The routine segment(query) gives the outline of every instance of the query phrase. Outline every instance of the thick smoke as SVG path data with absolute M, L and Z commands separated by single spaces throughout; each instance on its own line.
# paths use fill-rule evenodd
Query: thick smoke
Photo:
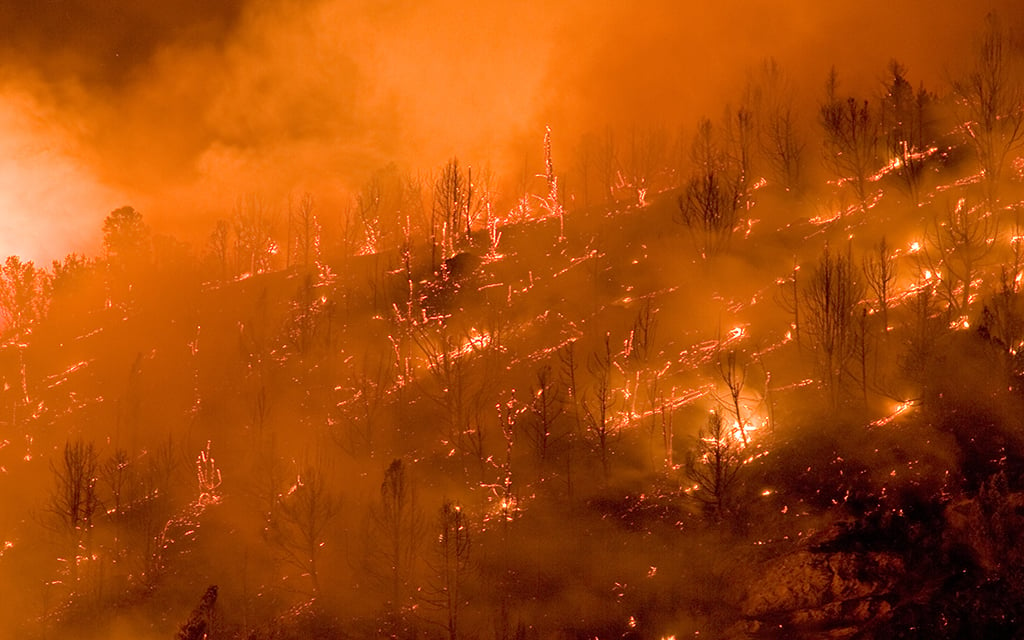
M 392 161 L 413 171 L 432 172 L 452 154 L 508 172 L 520 171 L 548 123 L 563 142 L 559 154 L 586 131 L 656 122 L 670 130 L 690 126 L 702 114 L 714 115 L 741 90 L 746 72 L 771 55 L 796 79 L 805 100 L 814 100 L 830 64 L 855 70 L 847 81 L 874 87 L 888 59 L 897 57 L 925 84 L 943 82 L 948 69 L 933 60 L 957 60 L 971 44 L 963 29 L 994 8 L 1011 21 L 1024 10 L 1011 2 L 869 3 L 833 5 L 723 2 L 696 8 L 675 2 L 644 2 L 639 5 L 459 3 L 450 1 L 349 3 L 329 0 L 290 3 L 250 0 L 212 3 L 185 1 L 143 7 L 131 2 L 15 4 L 0 9 L 0 74 L 8 135 L 45 149 L 47 163 L 65 168 L 61 190 L 43 189 L 41 176 L 7 154 L 2 172 L 20 177 L 3 199 L 8 252 L 54 257 L 79 244 L 111 208 L 129 202 L 170 232 L 203 235 L 242 195 L 256 192 L 274 203 L 308 190 L 341 213 L 348 194 L 374 170 Z M 73 229 L 68 237 L 50 236 L 45 247 L 24 222 L 29 215 L 42 227 Z

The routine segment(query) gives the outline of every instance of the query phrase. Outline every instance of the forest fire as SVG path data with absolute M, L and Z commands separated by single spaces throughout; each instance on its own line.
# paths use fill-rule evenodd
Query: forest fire
M 1018 6 L 831 5 L 803 2 L 797 8 L 599 4 L 587 8 L 475 3 L 452 10 L 433 1 L 382 6 L 235 0 L 148 7 L 36 6 L 0 11 L 2 69 L 0 223 L 10 256 L 0 256 L 0 577 L 0 637 L 157 638 L 246 640 L 327 637 L 435 640 L 536 638 L 1011 637 L 1024 625 L 1024 518 L 1024 244 L 1024 72 Z M 92 219 L 90 236 L 67 219 Z

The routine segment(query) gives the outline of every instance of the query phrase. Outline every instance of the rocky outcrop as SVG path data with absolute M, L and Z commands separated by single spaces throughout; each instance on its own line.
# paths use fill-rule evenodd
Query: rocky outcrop
M 801 549 L 775 559 L 760 567 L 761 575 L 750 582 L 739 608 L 746 621 L 735 629 L 734 637 L 769 637 L 784 631 L 814 633 L 818 637 L 840 638 L 851 637 L 865 624 L 891 612 L 891 596 L 905 569 L 902 559 L 893 553 L 816 552 L 808 549 Z

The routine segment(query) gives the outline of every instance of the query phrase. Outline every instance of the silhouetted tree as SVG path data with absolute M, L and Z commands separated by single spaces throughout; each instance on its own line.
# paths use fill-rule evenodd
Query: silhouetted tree
M 233 216 L 235 268 L 238 273 L 254 275 L 269 271 L 273 265 L 274 258 L 278 252 L 278 244 L 274 238 L 275 224 L 274 216 L 265 201 L 254 194 L 244 198 L 239 198 Z
M 176 636 L 177 640 L 207 640 L 213 637 L 213 631 L 216 601 L 218 596 L 218 587 L 214 585 L 209 587 L 195 609 L 191 613 L 189 618 L 180 628 Z
M 457 158 L 452 158 L 444 167 L 434 186 L 431 229 L 434 246 L 439 247 L 441 252 L 440 258 L 445 259 L 455 255 L 457 246 L 464 239 L 467 243 L 471 237 L 473 217 L 478 204 L 472 179 L 472 171 L 464 172 L 460 166 Z M 431 265 L 437 267 L 437 255 Z
M 914 205 L 920 202 L 921 185 L 929 156 L 935 150 L 933 146 L 934 136 L 931 127 L 931 107 L 934 97 L 922 87 L 915 91 L 905 76 L 907 70 L 895 60 L 889 64 L 889 78 L 886 82 L 881 103 L 880 124 L 890 165 Z
M 125 206 L 115 210 L 107 216 L 103 224 L 103 243 L 108 280 L 107 304 L 120 306 L 123 310 L 131 305 L 134 299 L 136 286 L 143 275 L 147 275 L 151 265 L 152 251 L 149 230 L 142 219 L 142 215 L 133 208 Z
M 931 381 L 929 372 L 934 370 L 935 364 L 941 356 L 939 346 L 948 326 L 938 305 L 932 282 L 921 280 L 916 283 L 915 292 L 908 302 L 908 316 L 904 321 L 901 334 L 905 336 L 903 350 L 899 357 L 898 363 L 904 376 L 923 391 Z
M 578 370 L 579 364 L 575 349 L 576 345 L 575 340 L 570 340 L 565 346 L 558 351 L 559 359 L 559 380 L 568 398 L 566 406 L 571 412 L 571 420 L 567 438 L 566 463 L 566 477 L 567 493 L 571 501 L 573 495 L 573 468 L 575 449 L 578 439 L 583 435 L 583 404 L 580 387 L 578 385 Z
M 615 193 L 618 185 L 618 179 L 620 168 L 619 152 L 614 132 L 609 126 L 597 142 L 594 151 L 594 163 L 604 196 L 604 202 L 609 205 L 616 201 Z
M 226 280 L 231 274 L 229 270 L 231 245 L 230 237 L 231 231 L 229 223 L 225 220 L 218 220 L 207 241 L 207 249 L 210 260 L 219 273 L 218 277 L 222 280 Z
M 695 447 L 688 456 L 686 467 L 687 477 L 698 486 L 692 495 L 708 509 L 716 522 L 720 522 L 730 509 L 735 485 L 743 463 L 740 444 L 733 437 L 717 411 L 712 411 L 708 417 L 706 425 L 700 429 Z
M 533 449 L 543 475 L 547 465 L 551 446 L 558 436 L 555 431 L 555 423 L 565 411 L 557 378 L 553 375 L 552 368 L 548 365 L 543 365 L 536 373 L 536 383 L 531 387 L 532 399 L 529 405 L 529 419 L 523 421 L 525 426 L 529 442 Z
M 21 341 L 30 334 L 33 328 L 45 315 L 49 306 L 48 277 L 44 270 L 36 268 L 32 261 L 23 261 L 17 256 L 9 256 L 0 267 L 0 319 L 3 323 L 3 337 Z
M 288 304 L 288 310 L 284 328 L 286 340 L 297 354 L 307 355 L 315 345 L 325 346 L 329 344 L 332 318 L 334 307 L 332 286 L 335 276 L 327 265 L 318 263 L 315 269 L 304 270 L 300 277 L 300 283 L 298 289 Z
M 756 139 L 755 116 L 752 105 L 747 98 L 735 111 L 727 107 L 725 118 L 725 151 L 728 158 L 728 165 L 734 175 L 733 179 L 736 196 L 736 209 L 741 212 L 751 205 L 750 181 L 753 174 L 753 169 Z
M 630 188 L 634 194 L 633 203 L 643 207 L 647 201 L 647 193 L 653 187 L 658 187 L 661 182 L 659 178 L 667 163 L 667 150 L 666 141 L 668 137 L 664 131 L 657 128 L 640 128 L 634 124 L 629 133 L 629 145 L 623 160 L 623 169 Z
M 441 611 L 442 619 L 441 625 L 449 640 L 457 640 L 460 636 L 460 613 L 465 603 L 466 597 L 464 590 L 470 566 L 471 534 L 468 519 L 461 506 L 456 502 L 445 500 L 439 511 L 436 529 L 437 535 L 431 567 L 435 577 L 428 603 Z
M 342 446 L 353 455 L 374 457 L 386 443 L 387 432 L 384 417 L 386 404 L 396 382 L 396 366 L 392 354 L 381 354 L 368 350 L 359 357 L 358 362 L 353 368 L 348 384 L 342 391 L 349 397 L 337 405 L 341 413 L 345 433 L 341 434 Z
M 865 282 L 875 296 L 877 308 L 880 315 L 883 334 L 888 331 L 888 314 L 891 298 L 897 275 L 897 267 L 896 256 L 888 246 L 884 235 L 879 244 L 874 245 L 871 251 L 863 259 L 862 268 L 865 278 Z
M 976 157 L 985 179 L 987 201 L 991 208 L 996 202 L 997 188 L 1009 157 L 1024 144 L 1024 82 L 1021 78 L 1022 56 L 1014 49 L 998 16 L 990 14 L 986 17 L 985 30 L 972 65 L 963 78 L 953 82 L 953 88 L 962 130 Z
M 799 116 L 794 103 L 794 89 L 789 79 L 774 59 L 769 59 L 764 62 L 753 89 L 756 93 L 754 111 L 758 124 L 758 145 L 771 179 L 790 193 L 799 194 L 802 189 L 805 142 L 799 127 Z
M 433 326 L 422 326 L 413 335 L 416 344 L 426 359 L 430 376 L 425 390 L 429 397 L 440 406 L 444 413 L 444 438 L 460 452 L 472 452 L 482 462 L 484 457 L 479 445 L 466 437 L 474 435 L 472 425 L 479 424 L 479 416 L 485 405 L 487 391 L 494 382 L 492 372 L 498 362 L 490 356 L 498 350 L 496 342 L 498 338 L 492 333 L 486 338 L 472 331 L 462 337 L 444 323 Z
M 582 406 L 588 431 L 595 441 L 605 482 L 610 478 L 610 455 L 611 443 L 618 430 L 612 412 L 615 402 L 615 390 L 612 383 L 613 360 L 610 339 L 610 335 L 606 334 L 601 349 L 591 354 L 587 364 L 591 385 L 583 399 Z
M 56 486 L 52 494 L 51 505 L 53 512 L 65 529 L 82 536 L 93 527 L 93 519 L 99 508 L 99 503 L 96 489 L 98 465 L 98 458 L 92 442 L 80 440 L 66 442 L 60 462 L 51 466 Z
M 982 312 L 978 328 L 978 333 L 996 345 L 1007 360 L 1008 372 L 1012 375 L 1021 375 L 1024 371 L 1024 298 L 1021 294 L 1020 285 L 1009 269 L 1002 267 L 999 285 L 988 300 Z
M 288 254 L 286 262 L 288 267 L 294 264 L 306 269 L 319 258 L 320 246 L 320 224 L 315 213 L 313 196 L 307 192 L 302 195 L 296 206 L 289 205 L 288 230 Z
M 103 225 L 103 247 L 108 261 L 120 269 L 134 266 L 148 254 L 149 230 L 140 213 L 132 207 L 126 206 L 112 211 L 105 219 Z
M 801 300 L 804 311 L 804 323 L 805 333 L 815 354 L 821 380 L 829 392 L 833 406 L 837 406 L 843 383 L 848 374 L 848 367 L 856 352 L 855 310 L 863 296 L 863 286 L 855 279 L 851 256 L 835 253 L 827 245 L 801 292 Z
M 781 278 L 776 282 L 779 286 L 775 296 L 775 300 L 783 310 L 791 316 L 791 335 L 799 347 L 801 343 L 801 316 L 800 312 L 801 302 L 800 292 L 802 287 L 802 281 L 799 276 L 800 266 L 795 256 L 791 275 L 787 278 Z
M 748 443 L 747 431 L 749 424 L 741 408 L 740 401 L 746 382 L 749 363 L 739 361 L 736 351 L 722 352 L 720 348 L 715 356 L 715 363 L 719 377 L 726 385 L 729 395 L 730 410 L 733 412 L 741 439 L 744 446 Z
M 374 539 L 371 560 L 381 563 L 374 570 L 382 577 L 386 587 L 388 612 L 387 627 L 389 637 L 399 637 L 403 635 L 404 616 L 403 611 L 408 599 L 408 589 L 422 541 L 423 518 L 416 504 L 415 492 L 403 461 L 396 457 L 388 467 L 381 485 L 379 503 L 370 511 Z
M 705 118 L 701 120 L 691 146 L 692 173 L 678 199 L 678 221 L 687 227 L 702 257 L 710 257 L 727 246 L 732 234 L 743 195 L 744 176 L 731 166 L 729 157 L 716 140 L 711 121 Z
M 329 528 L 339 511 L 339 498 L 329 485 L 329 481 L 322 462 L 317 461 L 305 464 L 290 487 L 278 497 L 278 507 L 274 517 L 269 524 L 271 528 L 271 539 L 282 552 L 287 562 L 309 577 L 313 597 L 319 600 L 322 594 L 319 561 L 328 538 Z
M 823 129 L 825 155 L 840 185 L 846 182 L 851 184 L 861 207 L 866 206 L 868 198 L 868 181 L 877 168 L 877 149 L 879 130 L 877 115 L 872 112 L 869 102 L 852 97 L 841 98 L 838 93 L 838 75 L 833 67 L 826 83 L 824 103 L 820 106 L 820 121 Z
M 937 281 L 938 291 L 946 304 L 949 318 L 962 323 L 968 320 L 977 278 L 981 268 L 986 265 L 993 248 L 997 230 L 996 218 L 982 205 L 972 203 L 965 197 L 960 197 L 954 205 L 947 201 L 944 208 L 944 215 L 936 215 L 930 222 L 924 245 L 920 254 L 923 268 Z

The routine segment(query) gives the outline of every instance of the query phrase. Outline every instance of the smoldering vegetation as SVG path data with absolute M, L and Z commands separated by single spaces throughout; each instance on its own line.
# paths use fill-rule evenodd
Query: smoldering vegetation
M 1020 350 L 1024 342 L 1021 237 L 1024 56 L 1010 26 L 993 16 L 977 26 L 972 57 L 949 83 L 927 87 L 899 62 L 872 71 L 884 79 L 868 90 L 849 89 L 841 68 L 825 77 L 791 77 L 779 63 L 765 62 L 730 105 L 674 134 L 655 128 L 597 128 L 558 154 L 558 129 L 539 130 L 523 174 L 504 177 L 453 158 L 423 176 L 387 164 L 348 196 L 308 194 L 282 201 L 242 194 L 197 244 L 171 237 L 129 205 L 106 215 L 100 255 L 71 254 L 47 267 L 13 256 L 0 267 L 0 376 L 0 595 L 3 636 L 100 638 L 394 638 L 919 637 L 1012 637 L 1024 614 L 1020 527 L 1024 466 Z M 820 86 L 813 108 L 792 99 L 798 83 Z

